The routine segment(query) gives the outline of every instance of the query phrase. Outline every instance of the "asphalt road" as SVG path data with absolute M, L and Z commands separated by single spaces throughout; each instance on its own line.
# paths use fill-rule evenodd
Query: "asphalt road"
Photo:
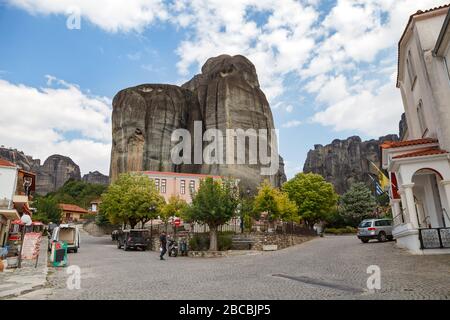
M 219 258 L 191 258 L 185 257 L 169 258 L 165 261 L 160 261 L 157 252 L 127 251 L 119 250 L 109 237 L 92 237 L 83 232 L 80 252 L 69 254 L 69 263 L 80 267 L 81 274 L 80 289 L 69 289 L 67 285 L 67 268 L 51 269 L 49 275 L 49 287 L 20 297 L 20 299 L 450 299 L 450 257 L 445 255 L 425 256 L 414 256 L 394 247 L 394 242 L 363 244 L 353 236 L 346 236 L 318 238 L 294 247 L 278 251 Z M 380 268 L 381 289 L 373 291 L 367 289 L 368 269 L 372 264 Z

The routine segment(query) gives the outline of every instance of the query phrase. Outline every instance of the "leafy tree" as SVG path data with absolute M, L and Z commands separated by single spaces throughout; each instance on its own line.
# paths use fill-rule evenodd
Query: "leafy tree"
M 168 222 L 170 218 L 175 216 L 178 217 L 182 217 L 184 214 L 188 206 L 185 200 L 182 199 L 178 196 L 171 196 L 168 201 L 168 203 L 164 205 L 160 212 L 160 217 L 161 219 L 164 223 L 167 231 Z
M 83 208 L 88 208 L 91 201 L 97 199 L 104 193 L 108 186 L 97 184 L 92 184 L 82 181 L 78 181 L 70 179 L 59 189 L 53 193 L 49 193 L 46 197 L 52 197 L 59 203 L 75 204 Z
M 237 190 L 233 181 L 229 180 L 214 180 L 211 178 L 207 178 L 200 181 L 200 185 L 198 191 L 193 194 L 192 204 L 186 209 L 186 217 L 188 221 L 203 223 L 208 225 L 210 230 L 210 251 L 217 251 L 217 228 L 227 222 L 235 215 L 237 207 L 239 203 L 239 198 Z
M 122 223 L 129 224 L 132 229 L 140 222 L 144 225 L 147 222 L 157 217 L 165 202 L 164 198 L 160 195 L 154 183 L 148 177 L 143 175 L 126 173 L 119 176 L 119 178 L 115 183 L 110 185 L 107 191 L 102 196 L 102 202 L 99 209 L 107 216 L 111 223 L 116 224 Z M 150 208 L 155 208 L 155 210 L 150 210 Z
M 52 222 L 58 224 L 60 223 L 61 219 L 62 212 L 58 205 L 58 201 L 51 197 L 37 197 L 34 202 L 34 205 L 37 210 L 36 214 L 34 215 L 33 220 L 42 221 L 40 222 L 47 223 Z
M 323 177 L 317 174 L 311 173 L 298 173 L 295 177 L 284 184 L 282 188 L 288 195 L 290 200 L 294 201 L 297 205 L 300 217 L 305 222 L 308 227 L 312 229 L 315 223 L 326 219 L 329 214 L 335 210 L 338 197 L 334 190 L 333 185 L 325 181 Z
M 341 198 L 340 203 L 340 213 L 344 218 L 349 226 L 357 226 L 361 220 L 371 217 L 376 207 L 376 202 L 369 188 L 363 183 L 354 183 L 350 188 Z
M 289 199 L 287 195 L 278 189 L 271 186 L 269 182 L 265 180 L 258 189 L 258 192 L 254 200 L 254 214 L 259 215 L 263 212 L 267 212 L 267 219 L 271 222 L 278 220 L 291 221 L 298 221 L 298 210 L 296 204 Z

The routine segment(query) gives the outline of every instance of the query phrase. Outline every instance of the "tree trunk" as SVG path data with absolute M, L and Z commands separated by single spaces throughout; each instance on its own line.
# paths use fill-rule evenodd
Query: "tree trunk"
M 218 251 L 217 233 L 217 227 L 215 226 L 209 226 L 210 230 L 210 246 L 209 250 L 212 251 Z

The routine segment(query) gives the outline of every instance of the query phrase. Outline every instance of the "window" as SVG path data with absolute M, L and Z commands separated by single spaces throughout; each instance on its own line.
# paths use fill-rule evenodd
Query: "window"
M 166 193 L 166 186 L 167 180 L 165 179 L 161 179 L 161 193 Z
M 421 132 L 422 136 L 423 137 L 426 133 L 428 131 L 425 120 L 423 106 L 422 100 L 420 100 L 419 104 L 417 107 L 417 115 Z
M 367 228 L 372 226 L 372 221 L 362 221 L 359 226 L 359 228 Z
M 412 59 L 411 51 L 408 51 L 407 66 L 408 75 L 410 80 L 411 86 L 411 90 L 413 90 L 416 80 L 417 76 L 416 73 Z
M 159 191 L 160 189 L 160 179 L 156 178 L 155 181 L 155 185 L 157 190 Z
M 190 180 L 190 186 L 189 184 L 190 192 L 190 193 L 194 193 L 195 191 L 195 180 Z
M 180 194 L 185 194 L 186 192 L 185 187 L 186 189 L 186 182 L 185 180 L 181 180 L 180 183 Z

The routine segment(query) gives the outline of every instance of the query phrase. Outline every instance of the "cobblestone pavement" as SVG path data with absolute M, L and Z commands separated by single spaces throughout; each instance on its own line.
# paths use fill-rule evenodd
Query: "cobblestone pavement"
M 361 244 L 354 236 L 346 236 L 318 238 L 300 245 L 279 251 L 210 259 L 180 257 L 159 261 L 157 252 L 125 251 L 117 249 L 108 237 L 94 238 L 83 233 L 82 246 L 77 254 L 69 254 L 70 265 L 78 265 L 81 269 L 81 289 L 69 290 L 66 285 L 67 278 L 66 269 L 57 269 L 49 272 L 49 287 L 23 296 L 20 299 L 224 299 L 450 299 L 450 257 L 445 255 L 425 256 L 414 256 L 394 247 L 394 242 Z M 368 275 L 367 268 L 371 265 L 378 265 L 381 270 L 381 290 L 369 292 L 366 285 Z

